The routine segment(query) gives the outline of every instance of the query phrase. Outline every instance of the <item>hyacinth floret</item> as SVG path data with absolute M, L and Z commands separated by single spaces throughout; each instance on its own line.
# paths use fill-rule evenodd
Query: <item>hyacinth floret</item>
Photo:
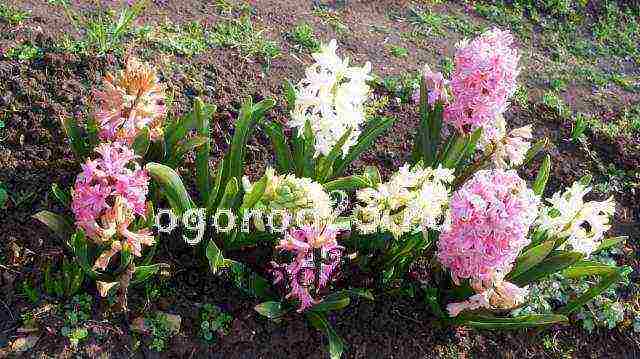
M 321 301 L 318 292 L 327 286 L 335 275 L 342 256 L 343 247 L 338 245 L 336 238 L 337 234 L 336 230 L 328 226 L 321 228 L 314 226 L 304 226 L 298 229 L 290 229 L 276 248 L 280 251 L 292 254 L 293 258 L 291 262 L 287 264 L 272 262 L 274 279 L 274 283 L 285 283 L 290 291 L 286 297 L 297 300 L 299 304 L 298 312 L 302 312 Z
M 364 104 L 369 94 L 370 89 L 366 82 L 370 79 L 371 64 L 367 62 L 363 67 L 350 67 L 348 58 L 342 59 L 336 55 L 337 45 L 336 40 L 332 40 L 328 45 L 324 45 L 319 52 L 312 55 L 316 62 L 306 69 L 306 77 L 299 82 L 296 89 L 296 102 L 287 126 L 297 128 L 297 136 L 303 136 L 308 125 L 314 136 L 315 156 L 322 155 L 327 156 L 346 133 L 351 130 L 346 141 L 340 150 L 344 157 L 355 143 L 361 131 L 362 124 L 366 121 Z

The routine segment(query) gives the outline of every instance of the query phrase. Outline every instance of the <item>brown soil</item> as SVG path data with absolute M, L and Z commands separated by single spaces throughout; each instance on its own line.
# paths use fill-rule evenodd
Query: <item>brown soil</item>
M 103 74 L 122 65 L 122 60 L 111 55 L 103 57 L 46 52 L 42 59 L 28 62 L 0 58 L 0 117 L 7 124 L 0 134 L 0 180 L 12 194 L 27 196 L 18 207 L 11 202 L 1 214 L 0 247 L 0 348 L 15 338 L 22 311 L 35 308 L 22 294 L 20 284 L 26 281 L 41 283 L 44 265 L 62 256 L 64 244 L 30 216 L 41 208 L 61 212 L 47 191 L 54 181 L 68 188 L 79 169 L 64 138 L 59 120 L 69 116 L 85 118 L 92 109 L 91 90 Z M 315 358 L 325 357 L 326 339 L 297 315 L 279 325 L 267 322 L 254 312 L 255 300 L 245 296 L 228 283 L 194 271 L 187 247 L 158 254 L 171 265 L 172 275 L 165 284 L 171 290 L 156 303 L 147 303 L 143 288 L 131 290 L 132 315 L 126 319 L 94 305 L 91 339 L 79 349 L 80 357 L 98 357 L 105 353 L 110 357 Z M 408 1 L 353 1 L 340 11 L 340 19 L 350 30 L 340 34 L 313 13 L 312 1 L 250 1 L 255 9 L 255 21 L 266 28 L 268 36 L 281 42 L 283 56 L 274 60 L 266 75 L 259 63 L 245 60 L 235 50 L 215 49 L 189 59 L 166 53 L 146 59 L 158 65 L 174 97 L 172 112 L 176 116 L 188 110 L 195 95 L 218 106 L 215 157 L 223 154 L 241 97 L 281 99 L 283 80 L 300 78 L 310 56 L 293 52 L 283 34 L 300 21 L 308 21 L 325 40 L 336 37 L 354 64 L 370 60 L 377 75 L 396 75 L 451 54 L 454 34 L 422 46 L 403 42 L 411 56 L 396 59 L 383 44 L 401 41 L 399 35 L 409 25 L 390 20 L 389 13 L 407 8 Z M 358 302 L 328 318 L 348 345 L 348 358 L 515 357 L 636 357 L 640 354 L 640 339 L 629 330 L 601 331 L 591 335 L 574 326 L 555 327 L 542 331 L 521 331 L 509 333 L 477 332 L 464 329 L 437 328 L 419 295 L 415 299 L 378 292 L 376 302 Z M 538 137 L 550 137 L 554 168 L 548 194 L 589 172 L 600 173 L 596 162 L 584 149 L 569 142 L 571 124 L 548 109 L 530 102 L 528 110 L 515 106 L 509 112 L 509 121 L 515 125 L 533 123 Z M 25 0 L 11 4 L 32 11 L 32 17 L 17 28 L 0 22 L 0 51 L 26 39 L 48 49 L 61 34 L 74 31 L 62 14 L 43 1 Z M 409 157 L 411 136 L 417 124 L 414 106 L 392 102 L 383 112 L 398 118 L 394 126 L 351 170 L 373 163 L 387 169 L 398 167 Z M 135 349 L 128 321 L 148 308 L 176 313 L 183 317 L 183 329 L 162 354 L 151 352 L 143 345 Z M 175 22 L 200 21 L 209 25 L 221 19 L 209 2 L 185 0 L 150 6 L 139 22 L 149 23 L 168 18 Z M 593 152 L 604 164 L 613 163 L 619 168 L 634 170 L 640 163 L 640 138 L 610 140 L 588 133 Z M 235 317 L 230 334 L 210 347 L 198 339 L 197 310 L 202 303 L 216 303 Z M 637 254 L 640 231 L 640 195 L 635 188 L 615 193 L 619 207 L 614 232 L 631 236 L 626 251 Z M 26 357 L 75 357 L 68 339 L 60 335 L 62 319 L 58 313 L 44 314 L 39 321 L 45 334 Z M 273 160 L 267 138 L 258 133 L 248 147 L 249 174 L 261 173 Z M 269 116 L 285 122 L 286 116 L 282 102 Z M 624 264 L 632 265 L 636 282 L 640 266 L 637 255 Z M 538 162 L 522 174 L 531 180 L 538 166 Z M 558 341 L 552 349 L 544 347 L 542 337 Z M 371 31 L 371 23 L 392 30 L 387 33 Z M 90 285 L 86 292 L 96 294 Z

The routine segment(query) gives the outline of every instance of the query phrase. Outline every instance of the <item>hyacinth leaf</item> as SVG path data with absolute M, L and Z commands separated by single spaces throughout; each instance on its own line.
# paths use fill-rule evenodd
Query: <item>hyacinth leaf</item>
M 392 126 L 396 119 L 392 117 L 382 117 L 371 120 L 372 123 L 361 133 L 355 145 L 350 148 L 346 156 L 336 159 L 334 166 L 332 177 L 334 177 L 342 175 L 349 165 L 358 158 L 359 158 L 361 154 L 368 150 L 378 137 Z
M 240 189 L 239 190 L 238 180 L 234 177 L 227 182 L 223 196 L 220 202 L 219 208 L 226 209 L 233 208 L 235 201 L 236 196 Z
M 347 307 L 350 303 L 350 298 L 347 293 L 341 292 L 337 292 L 339 293 L 334 293 L 328 296 L 321 302 L 313 306 L 310 310 L 318 312 L 327 312 L 335 310 L 339 310 Z
M 128 268 L 131 263 L 133 259 L 132 253 L 130 248 L 127 246 L 123 246 L 123 247 L 119 254 L 120 256 L 120 261 L 117 271 L 116 269 L 116 273 L 123 273 Z
M 520 166 L 521 168 L 529 164 L 541 150 L 548 146 L 549 141 L 547 138 L 543 138 L 535 143 L 536 144 L 532 145 L 525 155 L 525 158 L 523 162 Z
M 191 151 L 201 147 L 209 143 L 209 137 L 197 135 L 185 141 L 181 141 L 177 146 L 172 152 L 171 158 L 167 161 L 170 167 L 177 168 L 183 158 Z
M 589 174 L 580 178 L 579 181 L 580 184 L 586 187 L 590 185 L 591 182 L 593 177 Z
M 421 159 L 426 166 L 430 166 L 434 165 L 436 161 L 437 151 L 441 138 L 441 133 L 443 106 L 438 102 L 433 108 L 428 102 L 428 91 L 426 82 L 423 76 L 420 86 L 420 121 L 416 141 L 414 147 L 413 159 L 417 164 Z
M 222 252 L 216 244 L 211 238 L 208 242 L 206 249 L 206 256 L 208 260 L 211 270 L 213 274 L 217 274 L 221 268 L 227 267 L 228 262 L 223 256 Z
M 315 179 L 320 183 L 324 183 L 328 178 L 332 176 L 332 172 L 334 164 L 337 158 L 341 157 L 344 145 L 349 138 L 354 129 L 349 128 L 340 138 L 333 147 L 329 153 L 326 157 L 321 157 L 317 164 L 316 171 L 316 175 Z
M 147 153 L 149 149 L 151 141 L 150 140 L 150 133 L 149 129 L 145 126 L 136 137 L 132 145 L 135 154 L 143 158 Z
M 263 121 L 262 124 L 263 129 L 271 141 L 275 154 L 277 171 L 281 174 L 290 173 L 293 171 L 293 166 L 291 162 L 292 154 L 287 143 L 283 128 L 281 124 L 273 121 Z
M 275 322 L 280 322 L 282 317 L 287 313 L 283 308 L 281 302 L 271 301 L 267 301 L 269 302 L 264 302 L 259 304 L 254 307 L 254 310 L 263 316 Z
M 560 314 L 569 315 L 583 306 L 608 289 L 608 288 L 622 280 L 622 275 L 619 268 L 612 268 L 608 274 L 604 274 L 598 283 L 592 287 L 575 299 L 570 301 L 567 305 L 559 310 Z
M 267 176 L 263 176 L 259 181 L 254 184 L 252 188 L 250 193 L 245 194 L 241 208 L 244 209 L 249 209 L 254 207 L 263 196 L 267 185 Z
M 226 160 L 224 157 L 219 163 L 215 173 L 215 177 L 213 187 L 212 187 L 208 196 L 208 201 L 206 205 L 207 209 L 207 213 L 211 214 L 218 205 L 217 199 L 221 188 L 222 177 Z
M 603 240 L 600 245 L 592 254 L 596 254 L 604 250 L 608 249 L 626 241 L 629 238 L 626 236 L 618 236 L 620 237 L 616 237 Z
M 157 263 L 157 264 L 141 266 L 136 266 L 134 273 L 133 278 L 131 282 L 133 284 L 139 284 L 144 282 L 160 271 L 160 269 L 169 267 L 169 265 L 164 263 Z
M 482 128 L 478 128 L 473 132 L 471 134 L 468 138 L 463 151 L 456 161 L 454 165 L 457 171 L 462 170 L 462 166 L 465 162 L 466 159 L 472 158 L 476 150 L 478 142 L 482 135 Z
M 364 188 L 371 188 L 376 186 L 380 181 L 380 175 L 377 168 L 373 166 L 368 166 L 363 174 L 359 175 L 354 175 L 333 180 L 324 184 L 323 186 L 327 192 L 342 190 L 346 191 Z
M 557 253 L 551 255 L 538 264 L 527 271 L 517 276 L 512 277 L 511 281 L 515 284 L 521 287 L 537 281 L 562 270 L 572 265 L 582 259 L 584 255 L 582 253 L 558 251 Z
M 72 236 L 69 244 L 73 251 L 75 256 L 78 263 L 83 269 L 88 276 L 93 279 L 97 278 L 97 274 L 89 262 L 88 253 L 88 246 L 85 234 L 82 230 L 77 230 Z
M 314 173 L 315 165 L 314 152 L 315 154 L 313 132 L 308 121 L 306 121 L 302 137 L 300 133 L 294 134 L 291 140 L 292 142 L 294 153 L 295 172 L 298 177 L 303 177 L 312 178 Z
M 288 80 L 286 80 L 284 84 L 284 89 L 285 99 L 287 103 L 287 109 L 290 113 L 294 110 L 296 98 L 296 93 L 295 86 Z
M 496 330 L 505 330 L 529 328 L 568 322 L 568 318 L 564 315 L 554 314 L 535 314 L 531 315 L 527 315 L 510 318 L 482 317 L 483 316 L 463 316 L 457 320 L 461 322 L 459 323 L 481 329 Z
M 209 158 L 211 149 L 210 136 L 210 119 L 217 109 L 215 105 L 205 105 L 200 98 L 196 98 L 194 102 L 194 108 L 193 112 L 196 120 L 196 126 L 198 135 L 208 139 L 204 144 L 197 149 L 196 154 L 196 181 L 200 197 L 200 202 L 207 205 L 211 187 L 211 175 L 209 165 Z
M 442 162 L 443 167 L 448 168 L 455 168 L 458 162 L 462 156 L 469 142 L 469 137 L 465 136 L 457 135 L 451 144 L 448 148 L 443 157 Z
M 274 99 L 266 99 L 254 105 L 252 103 L 251 98 L 248 98 L 241 107 L 228 155 L 228 161 L 225 166 L 225 170 L 221 183 L 225 183 L 232 178 L 240 179 L 244 172 L 244 160 L 247 141 L 256 123 L 262 119 L 267 111 L 275 105 Z
M 578 262 L 571 267 L 566 269 L 562 271 L 562 275 L 567 278 L 578 278 L 586 276 L 599 276 L 604 275 L 611 274 L 618 270 L 618 267 L 602 264 L 601 262 L 584 260 Z
M 60 238 L 63 240 L 67 240 L 74 232 L 73 227 L 64 217 L 49 211 L 41 211 L 31 216 L 44 224 L 56 234 Z
M 549 240 L 551 241 L 546 241 L 536 246 L 529 249 L 518 257 L 515 264 L 513 269 L 506 277 L 507 280 L 517 277 L 535 266 L 544 260 L 554 248 L 555 244 L 555 240 Z
M 75 119 L 71 118 L 62 119 L 62 124 L 66 135 L 69 140 L 71 148 L 75 155 L 77 160 L 81 161 L 87 157 L 89 150 L 82 136 L 82 133 Z
M 247 266 L 240 262 L 226 259 L 226 262 L 229 269 L 228 273 L 231 277 L 231 279 L 236 287 L 247 294 L 263 300 L 272 300 L 276 297 L 274 295 L 270 290 L 270 282 L 263 277 L 257 274 Z
M 551 157 L 547 154 L 544 159 L 538 173 L 532 188 L 535 194 L 539 196 L 542 196 L 546 187 L 547 181 L 548 181 L 551 167 Z
M 179 215 L 192 208 L 192 201 L 179 175 L 174 170 L 167 166 L 157 163 L 148 163 L 145 168 L 151 176 L 157 183 L 167 198 L 172 209 Z
M 338 335 L 328 322 L 325 315 L 314 311 L 308 311 L 304 314 L 310 322 L 316 329 L 321 331 L 325 333 L 328 339 L 329 343 L 329 353 L 331 359 L 337 359 L 341 358 L 344 350 L 344 342 Z

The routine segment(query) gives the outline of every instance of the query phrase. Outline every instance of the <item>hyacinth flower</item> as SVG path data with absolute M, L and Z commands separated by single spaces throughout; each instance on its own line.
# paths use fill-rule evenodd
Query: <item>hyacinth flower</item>
M 394 173 L 388 182 L 380 183 L 374 188 L 365 188 L 358 191 L 356 196 L 363 205 L 357 206 L 355 211 L 361 233 L 371 233 L 388 231 L 397 239 L 403 235 L 418 230 L 438 229 L 443 223 L 445 211 L 449 198 L 449 186 L 454 178 L 452 170 L 440 167 L 435 169 L 418 165 L 411 167 L 407 164 Z
M 450 204 L 451 214 L 451 226 L 440 234 L 437 256 L 442 266 L 450 271 L 453 282 L 458 286 L 463 279 L 469 279 L 471 287 L 479 294 L 466 302 L 449 305 L 450 314 L 454 316 L 462 310 L 482 306 L 504 308 L 507 304 L 515 306 L 521 303 L 526 289 L 517 289 L 511 284 L 503 281 L 504 276 L 510 272 L 520 251 L 530 243 L 528 232 L 537 215 L 539 199 L 515 171 L 491 170 L 484 170 L 478 172 L 460 189 L 453 194 Z
M 338 45 L 336 40 L 332 40 L 328 45 L 322 46 L 320 52 L 312 54 L 315 63 L 306 69 L 306 77 L 297 85 L 295 105 L 288 126 L 296 128 L 298 136 L 303 136 L 306 126 L 310 126 L 315 140 L 315 156 L 322 155 L 327 156 L 346 133 L 350 130 L 349 136 L 342 146 L 341 151 L 343 156 L 347 155 L 349 149 L 355 144 L 360 132 L 360 127 L 366 120 L 365 116 L 364 105 L 370 90 L 366 82 L 370 79 L 371 64 L 367 62 L 363 67 L 349 67 L 349 58 L 341 59 L 336 53 Z
M 320 228 L 311 226 L 304 226 L 299 229 L 292 229 L 287 232 L 276 248 L 279 251 L 292 254 L 293 258 L 291 262 L 287 264 L 272 262 L 274 279 L 274 283 L 284 283 L 290 291 L 285 298 L 297 300 L 299 306 L 297 312 L 302 312 L 321 302 L 320 291 L 325 288 L 335 276 L 342 257 L 343 247 L 338 245 L 336 239 L 337 231 L 329 227 Z
M 164 103 L 166 86 L 160 83 L 157 77 L 155 69 L 149 65 L 141 62 L 133 57 L 127 59 L 125 69 L 115 75 L 107 74 L 104 78 L 102 91 L 97 89 L 94 93 L 98 103 L 98 108 L 95 115 L 99 128 L 99 138 L 104 141 L 121 141 L 131 144 L 143 129 L 148 129 L 150 139 L 155 140 L 161 137 L 163 133 L 164 118 L 166 114 L 166 107 Z
M 593 201 L 585 202 L 583 197 L 592 190 L 584 183 L 576 182 L 563 193 L 557 192 L 547 201 L 551 206 L 545 206 L 536 222 L 539 229 L 546 232 L 548 236 L 563 238 L 564 240 L 560 248 L 565 248 L 580 252 L 588 257 L 600 246 L 606 232 L 611 228 L 610 219 L 615 211 L 615 203 L 611 197 L 603 201 Z
M 72 200 L 71 206 L 78 227 L 83 230 L 87 237 L 99 245 L 107 247 L 105 251 L 99 256 L 94 265 L 94 269 L 106 270 L 112 257 L 116 254 L 126 250 L 135 256 L 141 257 L 143 246 L 149 246 L 154 244 L 154 237 L 149 229 L 134 230 L 130 229 L 136 217 L 145 217 L 147 213 L 146 197 L 148 192 L 149 178 L 147 172 L 136 163 L 136 157 L 132 150 L 122 143 L 106 143 L 98 146 L 95 150 L 101 157 L 94 160 L 88 160 L 82 166 L 82 171 L 77 177 L 71 196 Z

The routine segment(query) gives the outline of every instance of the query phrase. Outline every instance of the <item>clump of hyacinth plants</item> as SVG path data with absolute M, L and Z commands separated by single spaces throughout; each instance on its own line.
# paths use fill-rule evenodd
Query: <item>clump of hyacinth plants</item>
M 158 238 L 152 229 L 160 215 L 156 206 L 166 204 L 181 221 L 184 240 L 198 249 L 214 274 L 226 277 L 243 290 L 263 301 L 255 310 L 276 322 L 290 315 L 304 315 L 312 325 L 328 335 L 330 356 L 340 358 L 344 344 L 329 324 L 326 313 L 346 307 L 354 296 L 374 299 L 368 290 L 349 288 L 336 291 L 336 281 L 355 268 L 372 277 L 375 288 L 383 291 L 405 279 L 418 260 L 428 273 L 421 283 L 429 309 L 444 323 L 489 328 L 521 328 L 566 321 L 568 316 L 621 279 L 621 268 L 589 260 L 590 255 L 619 242 L 604 238 L 616 206 L 612 200 L 584 202 L 583 196 L 589 191 L 588 177 L 549 198 L 543 197 L 552 159 L 546 154 L 534 183 L 527 183 L 516 171 L 533 160 L 544 147 L 545 139 L 532 144 L 533 130 L 528 126 L 512 129 L 503 116 L 517 85 L 519 55 L 511 35 L 495 28 L 457 46 L 451 79 L 425 66 L 418 95 L 420 122 L 411 159 L 384 182 L 375 167 L 368 167 L 360 174 L 342 177 L 347 167 L 393 124 L 393 119 L 367 117 L 371 65 L 354 66 L 338 55 L 335 40 L 321 47 L 299 83 L 285 86 L 290 120 L 283 125 L 264 116 L 276 103 L 271 98 L 255 103 L 247 98 L 240 107 L 229 149 L 215 170 L 211 169 L 210 120 L 217 109 L 196 99 L 192 113 L 173 119 L 167 111 L 164 95 L 165 87 L 155 69 L 135 59 L 128 59 L 122 71 L 105 77 L 102 87 L 95 91 L 97 107 L 93 117 L 81 123 L 72 118 L 62 122 L 71 146 L 82 165 L 70 193 L 53 185 L 53 195 L 74 214 L 72 220 L 44 210 L 35 216 L 55 231 L 66 243 L 80 267 L 96 283 L 101 296 L 119 290 L 120 303 L 126 309 L 127 288 L 158 272 L 162 264 L 151 264 Z M 600 277 L 597 283 L 550 313 L 518 315 L 517 309 L 528 304 L 530 287 L 558 273 L 567 278 Z M 271 140 L 276 160 L 256 182 L 244 177 L 246 143 L 256 128 L 261 128 Z M 190 150 L 195 152 L 195 182 L 199 198 L 193 199 L 176 170 Z M 233 258 L 233 254 L 259 247 L 272 251 L 267 260 L 249 265 Z M 357 201 L 350 213 L 336 207 L 335 191 L 350 192 Z M 219 214 L 225 214 L 227 231 L 219 231 Z
M 466 324 L 482 328 L 519 328 L 567 321 L 567 316 L 621 279 L 621 268 L 590 261 L 588 257 L 593 252 L 612 245 L 603 238 L 615 209 L 613 201 L 583 203 L 582 197 L 587 190 L 586 178 L 576 184 L 564 195 L 557 194 L 545 201 L 543 196 L 550 169 L 550 157 L 545 156 L 535 182 L 531 186 L 516 173 L 518 168 L 529 163 L 544 147 L 545 139 L 531 146 L 532 128 L 528 126 L 510 130 L 503 115 L 516 88 L 519 56 L 512 35 L 498 29 L 493 29 L 470 41 L 466 40 L 458 44 L 454 59 L 455 68 L 449 79 L 425 66 L 419 92 L 420 122 L 411 163 L 404 166 L 388 180 L 357 191 L 359 203 L 353 216 L 354 226 L 350 244 L 359 249 L 358 263 L 368 270 L 381 275 L 382 283 L 389 285 L 406 274 L 417 258 L 427 258 L 430 280 L 423 280 L 426 299 L 432 312 L 446 323 Z M 511 317 L 503 315 L 527 303 L 529 296 L 528 286 L 555 273 L 573 277 L 600 276 L 598 283 L 554 312 Z M 440 180 L 427 181 L 427 187 L 418 179 L 425 172 L 441 173 Z M 442 139 L 443 126 L 452 135 Z

